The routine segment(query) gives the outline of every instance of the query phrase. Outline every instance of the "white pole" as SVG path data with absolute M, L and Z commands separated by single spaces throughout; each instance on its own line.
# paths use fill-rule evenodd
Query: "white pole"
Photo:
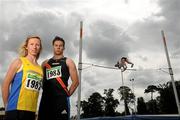
M 126 112 L 125 99 L 126 101 L 125 94 L 124 82 L 123 78 L 124 80 L 123 75 L 123 71 L 121 69 L 121 73 L 122 83 L 123 91 L 124 103 L 125 113 L 125 117 L 127 113 Z
M 166 54 L 166 56 L 169 68 L 169 72 L 171 79 L 171 80 L 173 87 L 175 98 L 178 110 L 179 116 L 180 114 L 180 106 L 178 96 L 177 91 L 174 80 L 173 72 L 170 61 L 168 51 L 165 37 L 163 29 L 161 32 L 162 34 L 164 46 Z
M 132 92 L 134 95 L 135 97 L 134 84 L 134 79 L 133 78 L 129 80 L 132 82 Z M 136 96 L 134 99 L 134 113 L 136 116 Z
M 80 120 L 80 112 L 81 104 L 80 106 L 81 100 L 81 79 L 82 65 L 82 41 L 83 27 L 83 23 L 81 20 L 80 25 L 80 34 L 79 49 L 79 62 L 78 66 L 79 74 L 79 80 L 78 95 L 78 101 L 77 116 L 77 120 Z

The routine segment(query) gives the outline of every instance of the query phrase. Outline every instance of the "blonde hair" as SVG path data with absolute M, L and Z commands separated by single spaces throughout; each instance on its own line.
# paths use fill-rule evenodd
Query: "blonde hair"
M 40 50 L 38 54 L 37 55 L 37 59 L 38 59 L 42 50 L 42 45 L 41 40 L 39 36 L 28 36 L 26 40 L 24 41 L 20 47 L 19 52 L 19 56 L 22 57 L 26 57 L 28 54 L 27 46 L 30 39 L 34 38 L 39 39 L 40 43 Z

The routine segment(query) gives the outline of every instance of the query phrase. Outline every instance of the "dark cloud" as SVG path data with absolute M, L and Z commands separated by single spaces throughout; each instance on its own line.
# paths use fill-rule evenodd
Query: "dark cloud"
M 57 35 L 62 37 L 65 39 L 66 43 L 66 52 L 68 55 L 73 57 L 77 53 L 78 47 L 74 46 L 77 41 L 77 35 L 79 31 L 79 16 L 76 16 L 76 14 L 72 14 L 68 17 L 66 22 L 66 17 L 61 14 L 57 14 L 50 11 L 38 11 L 26 15 L 20 16 L 18 16 L 10 22 L 15 23 L 15 24 L 6 25 L 6 29 L 3 30 L 1 38 L 1 47 L 0 49 L 5 51 L 1 51 L 1 55 L 6 55 L 6 52 L 10 51 L 15 52 L 16 52 L 21 43 L 25 40 L 28 35 L 38 35 L 41 37 L 43 45 L 43 55 L 42 57 L 47 55 L 48 54 L 52 52 L 51 45 L 52 39 Z M 69 22 L 72 20 L 74 22 Z
M 162 43 L 161 30 L 161 23 L 155 21 L 150 18 L 147 18 L 143 21 L 139 21 L 135 23 L 128 29 L 131 35 L 132 35 L 136 36 L 135 45 L 131 45 L 132 49 L 133 47 L 134 52 L 137 51 L 141 50 L 152 51 L 160 51 L 162 49 L 163 41 Z
M 164 16 L 166 20 L 164 22 L 164 27 L 166 31 L 166 34 L 169 46 L 169 49 L 171 49 L 172 53 L 175 55 L 179 54 L 180 55 L 179 49 L 180 43 L 179 38 L 180 40 L 180 33 L 179 35 L 180 29 L 180 22 L 179 24 L 180 14 L 179 10 L 180 6 L 180 1 L 178 0 L 174 0 L 168 1 L 168 2 L 164 0 L 160 0 L 159 3 L 160 7 L 161 5 L 162 10 L 160 14 Z
M 130 53 L 129 45 L 132 40 L 131 39 L 127 34 L 123 33 L 123 30 L 117 26 L 107 21 L 100 20 L 93 23 L 90 26 L 90 32 L 91 34 L 85 38 L 84 43 L 84 48 L 87 54 L 88 58 L 94 59 L 104 62 L 108 64 L 111 64 L 115 62 L 122 56 L 128 56 L 129 51 Z
M 134 48 L 135 51 L 143 50 L 154 51 L 154 52 L 159 51 L 164 51 L 161 30 L 164 30 L 167 44 L 169 49 L 170 53 L 174 54 L 174 56 L 178 56 L 180 42 L 179 41 L 180 37 L 179 33 L 180 29 L 180 24 L 178 21 L 180 18 L 180 14 L 178 10 L 180 7 L 180 1 L 176 0 L 168 1 L 168 2 L 164 0 L 160 0 L 159 2 L 159 6 L 161 9 L 161 11 L 160 12 L 156 14 L 152 14 L 152 16 L 140 21 L 138 21 L 128 28 L 129 33 L 133 36 L 136 36 L 135 43 L 136 41 L 136 45 L 132 45 L 131 48 Z

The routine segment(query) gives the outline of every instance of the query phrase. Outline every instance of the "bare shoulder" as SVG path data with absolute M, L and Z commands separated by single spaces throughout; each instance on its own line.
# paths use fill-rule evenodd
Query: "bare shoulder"
M 13 60 L 12 64 L 16 65 L 17 66 L 21 66 L 22 62 L 20 58 L 15 58 L 17 59 Z
M 74 66 L 76 64 L 74 62 L 71 58 L 67 58 L 66 61 L 67 66 Z
M 22 62 L 20 58 L 17 58 L 13 60 L 10 66 L 11 70 L 13 68 L 17 70 L 18 69 L 21 67 L 22 63 Z

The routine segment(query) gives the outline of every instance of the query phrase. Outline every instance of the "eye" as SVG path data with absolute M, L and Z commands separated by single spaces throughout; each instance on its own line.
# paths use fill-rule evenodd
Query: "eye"
M 35 45 L 39 47 L 40 45 L 41 44 L 37 44 Z

